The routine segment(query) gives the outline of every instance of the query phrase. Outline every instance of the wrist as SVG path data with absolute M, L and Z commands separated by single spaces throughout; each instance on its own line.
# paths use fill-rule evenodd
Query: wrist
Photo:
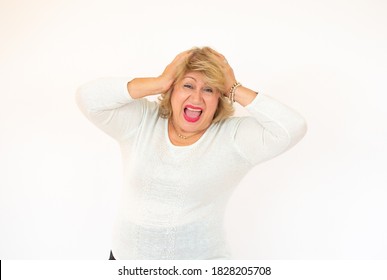
M 160 91 L 160 93 L 164 93 L 169 90 L 172 85 L 174 81 L 173 79 L 168 78 L 161 75 L 161 76 L 156 77 L 155 80 L 156 84 L 157 84 Z
M 259 93 L 243 86 L 239 86 L 235 91 L 234 99 L 235 101 L 236 102 L 243 106 L 247 106 L 248 105 L 257 97 L 258 94 Z
M 228 93 L 228 98 L 230 99 L 231 103 L 233 103 L 237 100 L 235 100 L 235 95 L 236 91 L 240 86 L 241 88 L 241 83 L 240 83 L 236 81 L 235 81 L 233 85 L 231 87 Z

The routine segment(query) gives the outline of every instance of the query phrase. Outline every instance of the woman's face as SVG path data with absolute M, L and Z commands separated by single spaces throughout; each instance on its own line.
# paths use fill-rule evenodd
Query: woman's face
M 187 72 L 181 81 L 175 85 L 171 96 L 172 116 L 174 125 L 179 127 L 179 129 L 187 134 L 197 133 L 206 130 L 211 124 L 219 102 L 220 92 L 214 88 L 205 83 L 205 76 L 199 72 Z

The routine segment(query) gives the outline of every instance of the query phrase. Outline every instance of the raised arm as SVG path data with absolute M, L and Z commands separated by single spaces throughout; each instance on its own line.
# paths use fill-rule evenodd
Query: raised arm
M 242 156 L 246 158 L 250 163 L 254 165 L 274 157 L 284 152 L 292 147 L 303 138 L 307 130 L 307 126 L 303 117 L 294 110 L 272 98 L 260 93 L 258 93 L 244 86 L 238 85 L 235 89 L 233 96 L 234 101 L 245 107 L 250 112 L 251 116 L 239 118 L 231 136 L 234 140 L 234 144 Z M 223 55 L 219 53 L 214 52 L 223 66 L 223 71 L 226 77 L 228 88 L 232 89 L 236 82 L 233 70 Z
M 87 83 L 79 87 L 76 94 L 76 100 L 80 109 L 89 120 L 99 128 L 117 140 L 122 140 L 129 135 L 139 127 L 146 104 L 144 100 L 132 98 L 128 91 L 128 86 L 129 78 L 101 78 Z
M 143 78 L 136 78 L 132 80 L 128 84 L 128 90 L 130 94 L 133 98 L 141 98 L 146 96 L 153 95 L 165 92 L 170 88 L 175 80 L 180 67 L 190 54 L 190 51 L 186 51 L 177 55 L 174 59 L 165 69 L 161 75 L 157 77 Z
M 307 131 L 307 126 L 303 117 L 294 110 L 272 98 L 260 93 L 254 99 L 250 104 L 244 107 L 250 112 L 251 116 L 240 119 L 234 135 L 235 143 L 241 154 L 252 164 L 256 164 L 274 157 L 288 150 L 301 140 Z
M 169 89 L 173 82 L 179 67 L 189 54 L 189 50 L 180 54 L 168 65 L 160 76 L 156 77 L 128 79 L 129 78 L 105 78 L 92 81 L 80 86 L 77 92 L 76 97 L 78 105 L 85 116 L 99 128 L 117 140 L 122 140 L 128 137 L 140 127 L 144 114 L 147 110 L 155 108 L 155 103 L 147 101 L 144 97 L 159 94 Z

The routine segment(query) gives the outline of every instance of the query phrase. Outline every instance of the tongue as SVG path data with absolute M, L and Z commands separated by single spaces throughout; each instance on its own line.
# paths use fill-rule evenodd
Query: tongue
M 188 109 L 185 110 L 186 115 L 190 118 L 198 118 L 200 116 L 201 112 L 202 111 L 192 111 Z

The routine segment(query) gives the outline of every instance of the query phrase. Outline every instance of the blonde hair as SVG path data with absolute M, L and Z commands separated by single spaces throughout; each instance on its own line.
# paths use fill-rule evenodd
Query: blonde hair
M 159 97 L 160 104 L 159 105 L 159 116 L 163 118 L 170 118 L 172 114 L 171 95 L 175 85 L 181 81 L 186 73 L 191 72 L 201 72 L 205 77 L 206 83 L 220 92 L 220 96 L 217 108 L 212 123 L 216 123 L 225 119 L 233 115 L 234 109 L 228 98 L 225 95 L 227 89 L 225 88 L 226 80 L 220 65 L 218 61 L 216 60 L 214 52 L 211 48 L 207 47 L 199 48 L 196 47 L 191 50 L 192 53 L 178 71 L 177 77 L 169 90 L 168 90 Z

